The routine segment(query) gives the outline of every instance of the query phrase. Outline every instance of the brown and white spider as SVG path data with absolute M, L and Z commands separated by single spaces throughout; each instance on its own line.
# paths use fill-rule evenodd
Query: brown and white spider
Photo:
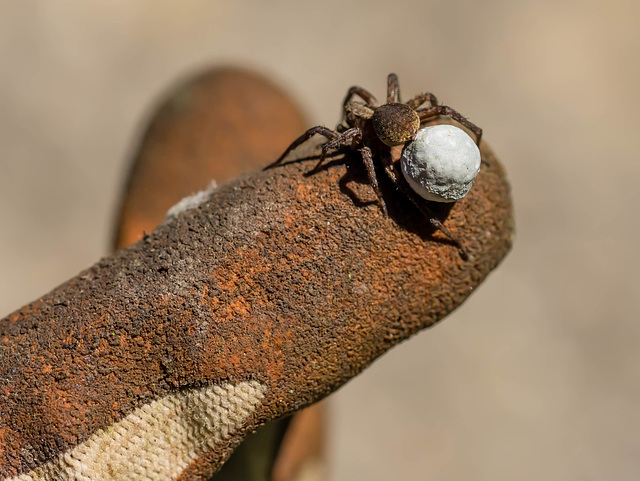
M 394 73 L 388 75 L 387 88 L 387 103 L 380 105 L 374 96 L 363 88 L 356 86 L 350 88 L 343 103 L 343 121 L 333 130 L 320 125 L 310 128 L 290 145 L 277 160 L 270 164 L 265 169 L 271 168 L 281 164 L 290 152 L 317 134 L 325 137 L 328 141 L 323 144 L 319 160 L 311 173 L 316 172 L 331 152 L 347 148 L 359 152 L 366 169 L 369 181 L 375 192 L 384 215 L 388 215 L 387 206 L 380 189 L 373 159 L 380 159 L 387 175 L 393 184 L 409 198 L 429 220 L 433 227 L 441 231 L 455 243 L 464 258 L 468 258 L 468 253 L 459 240 L 448 230 L 419 196 L 397 172 L 390 151 L 391 147 L 405 145 L 414 140 L 422 123 L 441 116 L 447 116 L 465 127 L 474 134 L 478 145 L 483 131 L 452 108 L 438 104 L 436 96 L 431 93 L 424 93 L 417 95 L 406 103 L 401 103 L 398 77 Z M 352 100 L 356 96 L 361 98 L 365 103 Z M 428 101 L 429 107 L 419 108 Z

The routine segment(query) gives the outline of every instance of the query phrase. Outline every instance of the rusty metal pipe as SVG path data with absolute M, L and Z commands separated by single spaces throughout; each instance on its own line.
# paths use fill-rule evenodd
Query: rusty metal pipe
M 261 169 L 281 153 L 297 135 L 308 127 L 300 109 L 286 91 L 255 71 L 229 66 L 216 66 L 186 77 L 166 93 L 153 113 L 134 157 L 121 204 L 115 247 L 122 248 L 140 239 L 162 222 L 168 209 L 185 196 L 204 189 L 213 178 L 219 185 L 248 172 Z M 215 475 L 215 480 L 272 481 L 295 481 L 304 471 L 324 472 L 324 403 L 317 403 L 295 414 L 291 423 L 289 417 L 265 424 L 256 433 L 247 436 L 231 457 Z
M 397 193 L 382 185 L 392 217 L 382 215 L 357 163 L 335 164 L 312 176 L 305 175 L 311 166 L 306 161 L 241 178 L 215 190 L 208 201 L 171 219 L 137 243 L 106 258 L 48 294 L 0 321 L 0 480 L 46 468 L 75 446 L 103 432 L 136 410 L 178 392 L 187 393 L 204 386 L 249 383 L 263 390 L 251 413 L 211 449 L 192 460 L 177 479 L 202 479 L 218 469 L 244 435 L 262 424 L 305 407 L 332 392 L 392 346 L 442 319 L 465 299 L 510 250 L 512 234 L 512 206 L 503 168 L 484 143 L 483 158 L 487 161 L 469 195 L 452 207 L 444 224 L 464 242 L 473 259 L 464 262 L 447 239 L 429 230 L 420 214 Z

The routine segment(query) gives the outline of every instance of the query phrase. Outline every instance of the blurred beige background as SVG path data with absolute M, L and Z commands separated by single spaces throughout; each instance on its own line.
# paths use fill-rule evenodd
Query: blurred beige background
M 107 253 L 119 194 L 130 155 L 144 120 L 161 93 L 178 79 L 203 66 L 224 63 L 257 68 L 285 86 L 306 109 L 314 123 L 335 124 L 344 93 L 351 84 L 360 84 L 382 97 L 387 72 L 398 72 L 405 97 L 427 89 L 477 122 L 508 169 L 516 206 L 518 235 L 514 251 L 479 291 L 445 322 L 393 350 L 333 397 L 330 457 L 332 480 L 636 480 L 640 472 L 640 258 L 639 250 L 640 100 L 640 3 L 631 1 L 419 1 L 262 1 L 0 0 L 0 314 L 4 315 L 51 289 Z

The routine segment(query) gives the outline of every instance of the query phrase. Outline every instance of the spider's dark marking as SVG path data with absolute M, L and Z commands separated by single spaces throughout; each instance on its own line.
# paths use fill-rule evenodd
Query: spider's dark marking
M 439 105 L 436 96 L 428 92 L 417 95 L 405 104 L 401 102 L 399 83 L 396 75 L 392 73 L 388 76 L 387 87 L 387 103 L 380 106 L 375 96 L 365 89 L 357 86 L 350 88 L 343 103 L 343 120 L 334 131 L 320 125 L 309 129 L 291 144 L 276 161 L 269 165 L 265 169 L 271 168 L 281 164 L 290 152 L 317 134 L 325 137 L 328 141 L 323 144 L 319 160 L 312 172 L 318 170 L 330 152 L 346 148 L 359 152 L 366 168 L 369 181 L 376 194 L 384 215 L 388 214 L 387 207 L 381 192 L 375 170 L 375 160 L 381 162 L 386 174 L 394 185 L 409 198 L 414 205 L 428 218 L 432 226 L 442 232 L 456 244 L 463 258 L 468 259 L 468 253 L 458 238 L 451 233 L 434 214 L 425 203 L 407 184 L 402 176 L 397 175 L 389 148 L 402 145 L 413 140 L 422 123 L 441 116 L 447 116 L 465 127 L 475 135 L 478 145 L 482 135 L 482 130 L 452 108 L 444 105 Z M 353 97 L 358 97 L 365 102 L 354 101 Z M 430 103 L 428 107 L 420 108 L 426 102 Z

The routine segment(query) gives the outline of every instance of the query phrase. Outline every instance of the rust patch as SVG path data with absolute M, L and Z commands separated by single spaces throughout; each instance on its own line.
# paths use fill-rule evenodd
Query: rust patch
M 205 189 L 212 178 L 220 185 L 244 173 L 259 169 L 278 155 L 305 127 L 306 123 L 298 108 L 286 94 L 262 76 L 243 70 L 229 68 L 209 70 L 180 84 L 170 91 L 159 107 L 142 138 L 129 179 L 120 213 L 115 243 L 120 248 L 139 240 L 144 232 L 150 232 L 163 221 L 166 211 L 184 196 Z
M 348 170 L 337 164 L 312 176 L 304 176 L 309 163 L 293 164 L 239 179 L 217 190 L 208 203 L 182 214 L 132 246 L 107 257 L 37 301 L 0 321 L 0 425 L 4 429 L 0 457 L 0 476 L 10 476 L 30 470 L 146 403 L 177 389 L 229 380 L 257 380 L 269 386 L 264 402 L 239 437 L 265 422 L 284 416 L 328 395 L 392 346 L 441 319 L 458 306 L 502 259 L 511 246 L 512 206 L 503 168 L 484 143 L 482 156 L 491 166 L 484 166 L 470 194 L 454 205 L 444 223 L 463 240 L 473 258 L 466 263 L 446 240 L 434 240 L 422 217 L 384 184 L 383 191 L 389 202 L 391 218 L 383 215 L 377 205 L 360 206 L 338 186 Z M 205 287 L 226 306 L 238 303 L 248 308 L 236 311 L 236 317 L 221 322 L 215 309 L 201 300 Z M 229 452 L 221 448 L 206 467 L 194 467 L 183 479 L 200 479 L 219 466 Z M 311 195 L 300 198 L 296 195 L 300 183 L 307 187 Z M 231 283 L 237 287 L 231 294 L 220 287 Z M 285 218 L 299 219 L 297 223 L 285 228 Z M 280 342 L 263 345 L 266 334 Z M 245 256 L 248 248 L 261 255 Z
M 232 68 L 216 68 L 191 79 L 172 91 L 157 112 L 140 145 L 125 195 L 117 231 L 116 247 L 123 247 L 141 238 L 145 230 L 149 231 L 164 219 L 165 211 L 182 197 L 204 187 L 211 177 L 222 183 L 245 172 L 259 168 L 285 148 L 292 136 L 305 127 L 303 117 L 288 96 L 262 77 L 251 72 Z M 260 433 L 248 437 L 233 459 L 216 474 L 216 480 L 246 478 L 249 472 L 254 478 L 260 471 L 267 477 L 273 460 L 264 455 L 269 452 L 275 457 L 282 433 L 286 432 L 288 420 L 274 421 L 278 426 L 262 427 Z M 304 443 L 306 439 L 318 439 L 323 418 L 322 409 L 315 407 L 307 417 L 315 417 L 316 423 L 307 422 L 286 437 L 290 444 Z M 209 298 L 210 307 L 223 318 L 221 301 L 217 298 Z M 206 304 L 208 297 L 208 286 L 204 285 L 201 303 Z M 279 340 L 264 336 L 263 346 L 272 341 L 277 349 Z M 269 439 L 273 447 L 265 447 L 265 439 Z M 176 183 L 176 171 L 181 179 Z M 190 150 L 194 155 L 186 155 Z

